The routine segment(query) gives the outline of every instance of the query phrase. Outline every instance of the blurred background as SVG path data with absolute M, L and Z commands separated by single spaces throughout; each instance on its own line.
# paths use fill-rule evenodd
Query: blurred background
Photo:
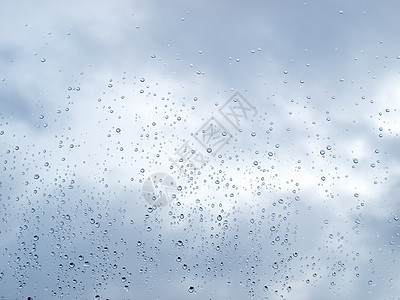
M 400 241 L 399 232 L 400 153 L 399 132 L 400 78 L 399 1 L 239 1 L 61 1 L 13 1 L 5 0 L 0 14 L 0 299 L 203 299 L 397 299 L 400 294 Z M 175 183 L 164 206 L 152 205 L 146 194 L 153 184 L 154 174 L 163 174 Z M 212 150 L 199 137 L 211 121 L 218 125 L 217 136 L 226 138 Z M 251 111 L 239 110 L 240 127 L 228 120 L 227 109 L 237 107 L 236 92 Z M 183 145 L 207 161 L 193 171 L 192 161 L 180 153 Z

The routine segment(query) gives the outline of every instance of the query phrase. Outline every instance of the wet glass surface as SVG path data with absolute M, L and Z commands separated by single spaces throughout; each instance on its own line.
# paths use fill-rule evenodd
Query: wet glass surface
M 63 1 L 2 1 L 0 20 L 0 299 L 191 299 L 396 299 L 400 294 L 399 252 L 400 126 L 399 120 L 400 76 L 399 1 L 306 1 L 202 1 L 113 1 Z

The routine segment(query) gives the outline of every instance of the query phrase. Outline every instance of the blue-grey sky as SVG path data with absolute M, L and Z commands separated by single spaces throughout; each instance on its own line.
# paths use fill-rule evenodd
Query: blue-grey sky
M 399 137 L 400 72 L 399 1 L 339 1 L 174 1 L 170 2 L 154 1 L 67 1 L 54 3 L 47 1 L 4 1 L 0 21 L 0 299 L 59 299 L 199 299 L 395 299 L 400 294 L 399 251 L 399 205 L 397 201 L 400 174 Z M 171 175 L 180 188 L 168 207 L 151 208 L 142 193 L 143 182 L 151 175 L 159 172 Z M 209 160 L 194 179 L 189 180 L 170 167 L 176 152 L 186 142 Z M 233 138 L 215 155 L 209 154 L 195 138 L 195 133 L 213 116 Z M 244 121 L 239 132 L 218 111 L 238 90 L 258 112 Z

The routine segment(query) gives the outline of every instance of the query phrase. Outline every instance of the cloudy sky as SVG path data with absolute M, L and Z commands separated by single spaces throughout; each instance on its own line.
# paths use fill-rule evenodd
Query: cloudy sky
M 399 251 L 400 131 L 400 41 L 398 37 L 400 2 L 391 0 L 380 3 L 375 1 L 171 1 L 91 1 L 34 1 L 7 1 L 3 2 L 0 17 L 0 299 L 265 299 L 396 299 L 400 293 Z M 172 192 L 166 195 L 169 204 L 161 207 L 149 204 L 145 182 L 152 182 L 155 174 L 163 174 L 174 181 Z M 232 98 L 238 91 L 249 111 L 240 111 L 240 127 L 229 121 L 226 109 L 239 105 Z M 218 128 L 219 147 L 207 147 L 200 137 L 210 125 L 210 119 Z M 189 176 L 194 157 L 203 157 L 206 163 Z M 189 149 L 192 161 L 180 153 L 183 146 Z

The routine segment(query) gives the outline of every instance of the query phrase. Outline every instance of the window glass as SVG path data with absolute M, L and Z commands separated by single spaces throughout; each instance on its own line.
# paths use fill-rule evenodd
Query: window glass
M 399 250 L 399 203 L 400 179 L 399 132 L 400 76 L 399 1 L 215 1 L 16 1 L 4 0 L 0 15 L 0 299 L 394 299 L 400 295 Z

